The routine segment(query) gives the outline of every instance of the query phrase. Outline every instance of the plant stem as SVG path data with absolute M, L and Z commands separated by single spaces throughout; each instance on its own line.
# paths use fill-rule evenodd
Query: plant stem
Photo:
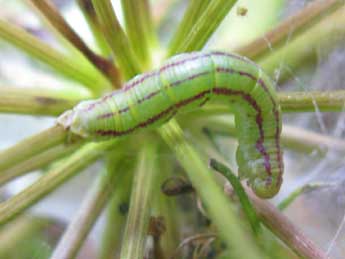
M 184 41 L 189 32 L 191 31 L 193 26 L 197 21 L 200 17 L 200 15 L 204 12 L 206 8 L 209 4 L 209 1 L 199 0 L 191 0 L 184 14 L 182 21 L 180 22 L 176 32 L 175 32 L 169 45 L 168 49 L 170 49 L 172 53 L 175 53 L 176 51 Z
M 321 0 L 309 4 L 306 7 L 296 14 L 290 17 L 281 23 L 275 28 L 267 33 L 265 35 L 238 49 L 235 52 L 253 59 L 257 60 L 268 54 L 270 50 L 280 47 L 285 42 L 288 37 L 291 42 L 291 40 L 304 32 L 309 28 L 331 13 L 344 4 L 344 0 L 329 0 L 327 1 Z
M 278 204 L 277 208 L 281 211 L 285 210 L 293 201 L 302 194 L 306 192 L 321 188 L 327 186 L 329 186 L 329 184 L 315 183 L 310 183 L 297 188 L 292 192 L 284 199 Z
M 148 0 L 135 1 L 137 0 L 121 0 L 121 3 L 124 15 L 125 21 L 125 26 L 129 41 L 136 55 L 137 59 L 140 63 L 142 67 L 147 69 L 151 66 L 151 62 L 150 57 L 151 57 L 150 48 L 153 32 L 152 27 L 151 17 Z
M 321 111 L 326 111 L 341 112 L 345 110 L 345 90 L 336 90 L 332 91 L 320 91 L 298 92 L 282 92 L 278 93 L 280 103 L 284 112 L 305 112 L 307 111 L 314 112 L 316 108 Z
M 117 141 L 107 141 L 109 142 L 91 143 L 86 145 L 71 155 L 62 163 L 53 168 L 33 184 L 19 193 L 4 202 L 0 203 L 0 224 L 3 224 L 11 219 L 15 216 L 34 204 L 41 199 L 54 190 L 63 183 L 99 158 L 104 152 L 104 150 L 111 148 Z
M 158 171 L 156 167 L 156 143 L 152 142 L 146 142 L 140 152 L 139 156 L 138 167 L 134 176 L 133 185 L 128 216 L 120 256 L 121 259 L 139 258 L 144 258 L 145 247 L 145 243 L 148 231 L 151 209 L 152 205 L 151 202 L 153 198 L 153 188 Z
M 0 158 L 1 156 L 0 165 L 0 172 L 1 172 L 10 167 L 31 157 L 44 151 L 65 141 L 67 136 L 67 132 L 60 125 L 56 125 L 36 135 L 30 137 L 19 142 L 13 146 L 0 152 Z
M 97 18 L 96 12 L 91 0 L 77 0 L 77 2 L 93 34 L 95 40 L 101 52 L 104 56 L 110 56 L 111 52 L 111 51 L 107 43 L 101 30 L 100 24 Z
M 321 134 L 300 128 L 288 125 L 284 125 L 282 130 L 281 139 L 283 146 L 298 151 L 308 153 L 317 150 L 323 155 L 327 150 L 331 150 L 339 152 L 345 152 L 345 141 L 341 139 L 335 138 L 330 136 L 326 136 Z M 214 133 L 219 134 L 233 136 L 237 135 L 234 121 L 231 116 L 211 116 L 207 115 L 206 114 L 207 118 L 203 117 L 199 119 L 195 118 L 191 120 L 189 116 L 180 121 L 185 128 L 189 127 L 186 122 L 190 123 L 192 121 L 191 128 L 194 132 L 196 129 L 199 133 L 201 128 L 206 128 Z
M 98 70 L 110 80 L 115 88 L 120 88 L 121 86 L 120 74 L 118 70 L 114 64 L 93 52 L 79 36 L 69 25 L 50 0 L 29 0 L 40 12 L 51 24 L 58 32 L 62 35 L 88 59 Z
M 325 18 L 317 24 L 305 32 L 295 39 L 291 41 L 284 47 L 277 49 L 268 56 L 262 59 L 259 63 L 267 73 L 274 75 L 277 70 L 279 72 L 277 80 L 280 82 L 284 81 L 294 76 L 295 70 L 306 65 L 311 62 L 317 62 L 320 54 L 320 49 L 322 49 L 322 53 L 326 54 L 333 50 L 335 46 L 342 44 L 345 33 L 345 8 L 343 7 Z
M 261 227 L 260 222 L 252 205 L 238 177 L 227 167 L 223 164 L 214 159 L 210 159 L 210 167 L 212 168 L 226 177 L 226 178 L 231 184 L 235 192 L 239 198 L 239 200 L 247 218 L 251 226 L 253 231 L 256 235 L 260 234 L 262 230 Z
M 174 120 L 172 120 L 160 128 L 159 132 L 163 138 L 174 152 L 178 160 L 185 170 L 197 192 L 206 206 L 211 218 L 218 229 L 221 236 L 236 258 L 262 258 L 258 249 L 251 239 L 245 234 L 242 224 L 236 217 L 234 209 L 226 199 L 220 188 L 215 181 L 215 179 L 197 153 L 187 141 L 184 137 L 181 128 L 176 124 Z
M 6 21 L 0 20 L 0 37 L 33 57 L 48 65 L 62 75 L 80 82 L 92 90 L 97 93 L 101 89 L 107 88 L 109 84 L 105 78 L 96 70 L 91 67 L 90 71 L 90 65 L 79 62 L 77 62 L 71 58 L 57 51 L 24 30 Z
M 308 238 L 285 216 L 283 214 L 267 201 L 260 199 L 248 188 L 244 186 L 248 195 L 251 200 L 254 207 L 259 217 L 264 225 L 268 228 L 299 256 L 303 258 L 324 259 L 328 258 L 325 253 L 315 246 L 315 244 Z M 233 194 L 232 188 L 228 185 L 226 185 L 225 192 L 229 195 Z
M 68 89 L 54 90 L 47 88 L 28 88 L 8 87 L 0 86 L 0 96 L 2 97 L 0 100 L 0 112 L 9 113 L 43 115 L 55 116 L 60 114 L 66 110 L 71 108 L 79 102 L 83 100 L 92 98 L 92 94 L 90 93 L 79 94 L 74 91 L 68 91 Z
M 20 241 L 28 240 L 36 235 L 45 228 L 49 226 L 52 223 L 48 219 L 40 218 L 35 218 L 28 216 L 24 216 L 26 217 L 21 217 L 2 228 L 1 227 L 0 240 L 0 258 L 6 258 L 12 250 L 12 252 L 17 248 Z
M 119 251 L 121 242 L 122 235 L 127 216 L 127 211 L 129 206 L 129 202 L 131 190 L 132 181 L 133 177 L 132 166 L 127 164 L 123 167 L 122 164 L 115 169 L 122 172 L 122 174 L 118 176 L 109 206 L 107 209 L 107 217 L 102 238 L 102 242 L 100 255 L 99 259 L 104 259 L 113 258 L 116 253 L 115 251 Z
M 81 205 L 80 208 L 73 218 L 64 234 L 55 248 L 51 258 L 56 259 L 75 258 L 88 234 L 92 228 L 107 202 L 114 188 L 115 181 L 117 176 L 116 172 L 108 172 L 106 169 L 98 178 L 96 182 L 92 187 L 92 189 L 88 192 Z
M 115 56 L 119 66 L 121 70 L 124 74 L 125 79 L 129 79 L 133 77 L 141 71 L 139 64 L 132 49 L 129 46 L 129 42 L 118 21 L 112 6 L 111 1 L 107 0 L 92 0 L 93 5 L 96 11 L 97 17 L 102 29 L 104 35 L 107 41 Z
M 0 186 L 1 186 L 10 181 L 25 174 L 44 167 L 48 165 L 56 160 L 69 155 L 82 145 L 83 142 L 78 142 L 78 143 L 67 145 L 62 144 L 47 150 L 26 160 L 16 164 L 4 170 L 0 174 Z
M 185 52 L 200 50 L 206 43 L 212 34 L 217 28 L 232 7 L 236 2 L 236 0 L 215 0 L 210 2 L 206 9 L 202 13 L 200 17 L 196 22 L 178 48 L 168 50 L 168 56 L 174 55 L 178 53 Z

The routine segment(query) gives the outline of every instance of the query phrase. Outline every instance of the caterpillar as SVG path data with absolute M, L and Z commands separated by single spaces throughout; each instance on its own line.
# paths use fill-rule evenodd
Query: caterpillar
M 234 112 L 239 145 L 236 153 L 236 157 L 240 178 L 246 180 L 258 197 L 266 198 L 273 197 L 279 190 L 282 183 L 283 166 L 282 153 L 280 146 L 280 137 L 282 125 L 280 108 L 272 81 L 255 63 L 244 57 L 222 52 L 193 52 L 178 55 L 168 60 L 158 69 L 136 76 L 125 84 L 121 90 L 115 91 L 96 100 L 80 102 L 73 110 L 68 111 L 59 117 L 57 122 L 75 134 L 96 140 L 103 140 L 128 135 L 140 129 L 156 127 L 166 122 L 179 112 L 185 112 L 201 106 L 210 101 L 224 102 L 229 105 L 229 111 Z

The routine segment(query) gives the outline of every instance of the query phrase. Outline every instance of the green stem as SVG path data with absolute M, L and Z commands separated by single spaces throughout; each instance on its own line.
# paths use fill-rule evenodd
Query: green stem
M 13 146 L 0 152 L 0 158 L 1 156 L 0 165 L 0 172 L 1 172 L 10 167 L 29 158 L 63 142 L 67 136 L 67 132 L 61 126 L 57 125 L 38 134 L 23 140 L 19 142 Z
M 88 234 L 92 228 L 107 202 L 113 190 L 117 175 L 116 172 L 109 172 L 106 170 L 98 177 L 98 181 L 93 185 L 91 190 L 87 194 L 80 207 L 80 208 L 71 221 L 67 229 L 55 249 L 51 257 L 52 258 L 56 259 L 75 258 Z
M 182 166 L 185 170 L 197 192 L 206 206 L 211 218 L 218 229 L 221 236 L 236 258 L 262 258 L 258 249 L 251 239 L 245 234 L 243 225 L 238 219 L 234 210 L 234 209 L 225 197 L 221 189 L 217 184 L 213 176 L 209 171 L 206 164 L 201 159 L 197 153 L 187 141 L 184 137 L 181 129 L 174 120 L 172 120 L 160 128 L 159 132 L 163 138 L 174 152 Z
M 268 56 L 262 59 L 259 63 L 267 73 L 274 75 L 277 70 L 279 71 L 279 83 L 294 76 L 295 70 L 306 65 L 306 63 L 315 62 L 318 60 L 321 48 L 323 54 L 327 54 L 337 45 L 342 44 L 345 33 L 345 16 L 344 14 L 345 8 L 343 7 L 334 13 L 328 16 L 311 28 L 293 40 L 289 40 L 289 43 L 284 47 L 277 49 Z
M 150 48 L 152 37 L 152 26 L 151 22 L 149 4 L 147 0 L 135 1 L 137 0 L 121 0 L 121 3 L 124 15 L 125 21 L 125 26 L 129 41 L 134 52 L 135 52 L 137 59 L 140 63 L 142 68 L 148 69 L 151 65 L 150 54 Z
M 96 12 L 91 0 L 77 0 L 77 2 L 91 30 L 99 48 L 101 52 L 104 56 L 110 56 L 111 52 L 111 51 L 107 42 L 101 30 L 100 24 L 97 18 Z
M 119 66 L 122 72 L 124 73 L 125 79 L 129 79 L 133 77 L 141 71 L 139 64 L 132 49 L 129 46 L 129 42 L 118 21 L 112 6 L 111 1 L 107 0 L 92 0 L 92 2 L 96 11 L 98 20 L 102 29 L 104 35 L 107 41 L 115 56 Z
M 1 171 L 0 176 L 0 186 L 18 177 L 35 170 L 40 169 L 61 158 L 69 155 L 82 145 L 82 142 L 79 142 L 75 144 L 65 145 L 63 144 L 49 149 L 24 161 L 17 163 L 5 170 Z
M 112 142 L 91 143 L 86 145 L 71 155 L 62 163 L 51 169 L 36 182 L 16 195 L 5 201 L 0 204 L 0 224 L 4 224 L 15 216 L 22 212 L 50 193 L 73 176 L 74 176 L 90 164 L 97 160 L 104 152 L 104 150 L 111 148 L 117 141 L 110 141 Z
M 345 90 L 335 90 L 333 91 L 320 91 L 298 92 L 282 92 L 278 93 L 279 100 L 281 104 L 282 108 L 284 112 L 313 112 L 317 109 L 323 112 L 329 111 L 336 112 L 341 112 L 345 110 Z
M 197 21 L 200 17 L 200 16 L 205 10 L 208 5 L 209 5 L 210 1 L 200 0 L 190 0 L 189 4 L 181 22 L 180 22 L 176 32 L 174 33 L 168 49 L 172 52 L 170 53 L 175 53 L 180 47 L 180 46 L 184 41 L 189 32 L 191 31 L 193 26 Z
M 286 209 L 293 201 L 302 194 L 306 192 L 325 187 L 329 186 L 329 184 L 317 183 L 311 183 L 309 184 L 304 185 L 300 187 L 299 187 L 292 192 L 284 199 L 278 204 L 277 208 L 282 211 Z
M 29 0 L 40 12 L 58 32 L 62 35 L 90 61 L 99 71 L 111 81 L 115 88 L 120 88 L 121 86 L 120 75 L 118 69 L 108 60 L 100 56 L 93 52 L 79 36 L 69 25 L 62 16 L 54 5 L 50 0 Z
M 344 0 L 330 0 L 328 1 L 320 0 L 312 3 L 308 5 L 298 13 L 290 17 L 281 23 L 275 28 L 263 36 L 240 48 L 234 51 L 235 52 L 253 59 L 257 60 L 261 58 L 265 55 L 270 53 L 271 50 L 281 47 L 285 43 L 287 39 L 290 41 L 295 38 L 299 35 L 303 34 L 306 30 L 321 20 L 326 16 L 333 12 L 338 8 L 344 5 Z
M 123 231 L 127 216 L 127 210 L 129 206 L 130 195 L 133 176 L 132 170 L 132 166 L 125 162 L 125 166 L 122 164 L 117 166 L 116 170 L 122 172 L 122 174 L 118 176 L 115 186 L 113 194 L 108 209 L 107 207 L 106 222 L 102 238 L 102 242 L 100 255 L 99 259 L 105 259 L 112 258 L 116 252 L 113 251 L 119 251 Z M 113 163 L 110 167 L 113 168 Z
M 92 94 L 90 92 L 82 91 L 79 93 L 71 89 L 71 91 L 67 88 L 60 89 L 38 88 L 28 88 L 8 87 L 0 86 L 0 96 L 2 97 L 0 100 L 0 112 L 9 113 L 17 113 L 39 115 L 57 116 L 66 110 L 70 109 L 82 100 L 92 98 Z
M 285 243 L 289 248 L 293 250 L 296 254 L 302 258 L 325 259 L 330 258 L 321 250 L 307 237 L 285 216 L 271 204 L 267 201 L 260 199 L 248 188 L 244 186 L 245 190 L 252 202 L 257 214 L 261 220 L 263 224 Z M 231 188 L 227 188 L 226 193 L 230 196 L 233 192 Z
M 82 83 L 97 93 L 101 89 L 105 89 L 109 84 L 107 81 L 97 70 L 90 68 L 90 65 L 75 61 L 75 60 L 59 52 L 48 45 L 49 44 L 44 43 L 34 36 L 30 34 L 23 29 L 16 26 L 6 21 L 0 20 L 0 37 L 33 57 L 48 65 L 59 73 L 67 77 Z
M 232 7 L 236 2 L 236 0 L 212 0 L 209 4 L 191 29 L 188 34 L 180 45 L 177 49 L 169 49 L 168 54 L 169 56 L 177 54 L 177 53 L 194 51 L 202 49 L 210 37 L 228 13 Z
M 122 245 L 120 259 L 143 258 L 145 250 L 145 243 L 148 231 L 152 204 L 151 203 L 154 196 L 153 189 L 154 184 L 158 171 L 156 167 L 156 143 L 152 142 L 146 142 L 143 147 L 139 155 L 138 167 L 134 176 L 133 185 L 130 203 L 130 207 L 127 221 Z
M 281 139 L 283 146 L 301 152 L 310 153 L 316 150 L 322 154 L 326 153 L 328 149 L 331 150 L 341 152 L 345 152 L 345 141 L 341 139 L 335 138 L 330 136 L 326 136 L 321 134 L 300 128 L 287 125 L 283 125 L 283 131 L 282 129 Z M 198 119 L 195 116 L 192 121 L 190 118 L 189 116 L 180 121 L 184 128 L 190 127 L 192 131 L 197 133 L 200 132 L 200 128 L 206 128 L 216 134 L 236 137 L 237 133 L 236 132 L 235 124 L 232 116 L 209 116 Z M 190 124 L 191 120 L 192 124 Z
M 222 174 L 231 184 L 238 197 L 242 207 L 246 215 L 254 233 L 257 235 L 261 233 L 262 229 L 261 228 L 260 221 L 257 216 L 255 211 L 239 179 L 230 169 L 223 164 L 214 159 L 210 159 L 210 167 Z

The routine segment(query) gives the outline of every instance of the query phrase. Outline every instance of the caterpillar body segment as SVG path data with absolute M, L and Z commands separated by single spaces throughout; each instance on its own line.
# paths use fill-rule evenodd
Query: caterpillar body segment
M 279 191 L 282 181 L 283 168 L 282 153 L 280 146 L 281 120 L 281 113 L 280 108 L 272 81 L 255 63 L 241 56 L 220 52 L 195 52 L 178 55 L 168 60 L 159 68 L 153 71 L 136 76 L 125 84 L 121 90 L 113 92 L 97 100 L 82 102 L 73 109 L 60 117 L 58 122 L 76 134 L 97 140 L 102 140 L 127 135 L 141 129 L 157 127 L 163 124 L 179 112 L 185 112 L 196 108 L 211 100 L 221 101 L 227 103 L 235 115 L 235 119 L 239 144 L 237 152 L 237 159 L 240 177 L 247 178 L 249 184 L 257 195 L 263 198 L 269 198 L 273 196 Z

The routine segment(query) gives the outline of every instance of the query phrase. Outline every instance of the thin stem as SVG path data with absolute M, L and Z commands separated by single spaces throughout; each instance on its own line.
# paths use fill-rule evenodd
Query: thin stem
M 77 92 L 64 87 L 65 88 L 57 90 L 46 88 L 26 88 L 10 87 L 0 86 L 0 96 L 2 97 L 0 100 L 0 112 L 9 113 L 15 113 L 39 115 L 57 116 L 66 110 L 71 108 L 82 100 L 92 98 L 92 94 L 84 91 Z
M 60 126 L 56 125 L 38 134 L 23 140 L 19 142 L 13 146 L 0 152 L 0 158 L 1 156 L 0 165 L 0 172 L 1 172 L 10 167 L 31 157 L 44 151 L 65 141 L 67 136 L 67 132 Z
M 59 52 L 26 31 L 6 21 L 0 20 L 0 38 L 5 40 L 35 58 L 48 65 L 57 72 L 67 77 L 80 82 L 94 91 L 97 92 L 101 89 L 107 88 L 109 84 L 105 78 L 96 70 L 88 64 L 77 62 L 73 59 Z
M 155 165 L 156 163 L 156 143 L 146 142 L 139 155 L 138 167 L 134 176 L 133 185 L 130 203 L 130 207 L 124 235 L 120 258 L 122 259 L 137 258 L 144 258 L 145 246 L 152 205 L 151 203 L 154 196 L 153 187 L 158 171 Z
M 175 199 L 173 199 L 162 192 L 162 186 L 168 177 L 169 178 L 173 173 L 174 165 L 169 160 L 162 157 L 159 162 L 159 171 L 165 173 L 160 173 L 157 177 L 155 189 L 154 191 L 155 195 L 155 203 L 152 214 L 158 217 L 161 217 L 164 221 L 165 231 L 157 241 L 162 248 L 165 254 L 168 255 L 172 254 L 178 245 L 179 242 L 180 232 L 181 229 L 179 223 L 178 207 Z M 159 153 L 163 152 L 159 149 Z
M 184 14 L 182 21 L 180 22 L 176 32 L 173 34 L 171 42 L 169 44 L 169 48 L 173 54 L 177 49 L 178 49 L 185 39 L 188 34 L 191 30 L 193 26 L 197 21 L 200 17 L 200 15 L 204 12 L 208 5 L 209 5 L 210 1 L 200 0 L 191 0 Z
M 136 55 L 137 59 L 140 63 L 142 67 L 147 68 L 151 67 L 151 63 L 150 56 L 151 56 L 150 49 L 152 33 L 152 26 L 151 22 L 149 4 L 147 0 L 135 1 L 137 0 L 121 0 L 121 3 L 124 15 L 125 21 L 125 26 L 129 41 Z
M 116 172 L 109 172 L 105 170 L 98 178 L 96 182 L 92 187 L 83 201 L 80 208 L 71 221 L 68 227 L 55 249 L 51 257 L 53 259 L 75 258 L 88 234 L 92 228 L 107 202 L 114 188 L 115 181 L 117 176 Z
M 191 29 L 182 44 L 181 43 L 177 49 L 169 49 L 168 54 L 169 56 L 174 55 L 177 53 L 194 51 L 202 49 L 210 37 L 213 33 L 218 27 L 221 22 L 225 17 L 236 2 L 236 0 L 215 0 L 210 2 L 206 9 L 202 13 L 200 17 Z
M 68 40 L 75 47 L 81 52 L 82 52 L 87 59 L 103 74 L 111 81 L 115 88 L 120 88 L 121 86 L 120 74 L 118 70 L 114 64 L 93 52 L 79 36 L 69 25 L 62 16 L 54 5 L 50 0 L 29 0 L 40 12 L 51 24 L 56 30 Z
M 99 259 L 104 259 L 113 258 L 115 254 L 119 251 L 120 247 L 123 230 L 125 225 L 128 211 L 133 177 L 132 166 L 127 164 L 124 167 L 123 164 L 117 166 L 116 170 L 122 172 L 122 174 L 118 176 L 109 206 L 107 210 L 106 218 L 107 217 L 102 238 L 101 250 Z M 111 168 L 113 168 L 113 164 L 111 164 Z
M 4 202 L 0 203 L 0 224 L 3 224 L 11 219 L 15 216 L 34 204 L 65 182 L 70 178 L 78 173 L 83 169 L 96 160 L 104 153 L 104 150 L 111 148 L 116 142 L 112 140 L 111 142 L 91 143 L 86 145 L 76 152 L 71 155 L 62 163 L 50 170 L 37 181 L 33 184 L 19 193 Z
M 220 188 L 215 181 L 214 176 L 209 171 L 206 164 L 201 159 L 197 153 L 184 137 L 181 128 L 176 124 L 174 120 L 172 120 L 160 128 L 159 131 L 162 137 L 173 151 L 181 165 L 185 170 L 197 192 L 206 206 L 211 218 L 218 229 L 221 236 L 233 253 L 234 257 L 239 258 L 262 258 L 258 249 L 251 239 L 246 235 L 242 224 L 238 219 L 234 210 L 234 209 L 226 199 Z
M 83 142 L 78 142 L 78 143 L 66 145 L 64 144 L 51 148 L 28 159 L 19 163 L 14 164 L 13 166 L 1 171 L 0 176 L 0 186 L 1 186 L 10 181 L 25 174 L 29 173 L 35 170 L 40 169 L 61 158 L 69 155 L 82 145 Z
M 333 91 L 320 91 L 298 92 L 281 92 L 278 94 L 281 105 L 284 112 L 304 112 L 309 111 L 314 112 L 316 108 L 321 111 L 341 112 L 345 110 L 345 90 L 335 90 Z
M 281 23 L 275 28 L 267 33 L 265 35 L 238 49 L 235 52 L 257 60 L 267 54 L 268 54 L 271 49 L 280 47 L 286 40 L 288 37 L 290 41 L 295 37 L 301 34 L 316 23 L 331 13 L 344 4 L 344 0 L 330 0 L 328 1 L 320 0 L 311 3 L 299 12 L 296 14 L 290 17 Z
M 345 31 L 345 7 L 343 7 L 325 18 L 295 39 L 291 41 L 283 47 L 277 49 L 268 56 L 262 59 L 259 63 L 268 74 L 275 75 L 275 71 L 279 71 L 278 78 L 279 82 L 282 82 L 294 76 L 296 70 L 305 66 L 311 63 L 315 63 L 319 59 L 320 51 L 318 50 L 322 49 L 322 53 L 326 55 L 336 47 L 343 42 Z
M 324 259 L 328 258 L 324 252 L 322 251 L 308 238 L 284 215 L 272 205 L 268 202 L 257 197 L 255 195 L 249 188 L 244 186 L 248 195 L 251 200 L 254 207 L 259 217 L 264 225 L 268 228 L 278 237 L 290 248 L 298 255 L 303 258 Z M 228 184 L 225 189 L 225 190 L 228 195 L 232 195 L 233 192 L 231 187 Z
M 111 1 L 107 0 L 92 0 L 93 5 L 96 11 L 97 17 L 102 29 L 104 35 L 107 41 L 115 56 L 119 66 L 121 70 L 124 74 L 125 79 L 131 78 L 137 74 L 141 71 L 139 64 L 132 49 L 129 46 L 129 42 L 118 21 L 112 6 Z
M 302 152 L 309 153 L 316 150 L 322 154 L 323 154 L 329 150 L 340 152 L 345 152 L 345 141 L 341 139 L 335 138 L 330 136 L 326 136 L 315 132 L 292 126 L 287 125 L 283 125 L 281 137 L 282 144 L 286 147 L 295 150 Z M 195 117 L 191 120 L 189 116 L 180 121 L 184 128 L 188 127 L 187 123 L 193 126 L 190 126 L 193 131 L 195 130 L 200 131 L 200 128 L 206 128 L 214 133 L 219 134 L 231 136 L 235 136 L 237 135 L 234 121 L 232 116 L 214 116 L 204 115 L 208 117 L 202 117 L 199 119 Z
M 311 183 L 307 184 L 297 188 L 292 192 L 284 199 L 278 204 L 277 208 L 282 211 L 284 210 L 297 198 L 304 193 L 307 192 L 324 187 L 329 186 L 329 184 L 319 183 Z
M 101 52 L 104 56 L 110 56 L 111 52 L 111 51 L 107 42 L 101 30 L 100 24 L 97 18 L 96 12 L 91 0 L 77 0 L 77 2 L 91 30 L 99 48 Z
M 262 231 L 261 228 L 260 222 L 252 205 L 244 189 L 243 188 L 239 179 L 230 169 L 223 164 L 214 159 L 210 159 L 210 167 L 212 168 L 226 177 L 231 184 L 238 197 L 244 212 L 247 217 L 249 222 L 251 225 L 253 232 L 257 235 Z

